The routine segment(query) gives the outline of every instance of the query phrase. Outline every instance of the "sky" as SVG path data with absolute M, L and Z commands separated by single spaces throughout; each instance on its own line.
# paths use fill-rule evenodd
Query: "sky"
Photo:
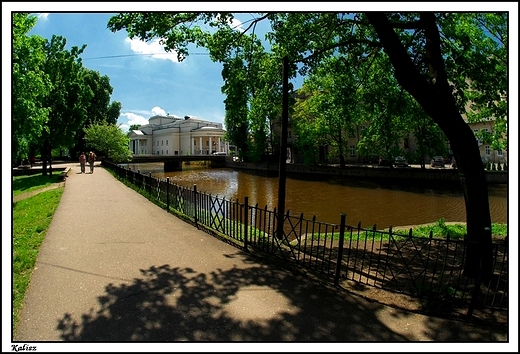
M 54 34 L 62 36 L 67 40 L 66 50 L 70 50 L 74 46 L 80 47 L 86 43 L 86 48 L 81 56 L 83 65 L 87 68 L 98 72 L 103 76 L 108 76 L 113 90 L 110 101 L 118 101 L 123 105 L 117 122 L 125 133 L 132 124 L 147 124 L 149 118 L 155 115 L 193 116 L 214 122 L 224 123 L 225 110 L 224 103 L 225 96 L 220 91 L 224 83 L 221 76 L 222 64 L 213 62 L 204 48 L 194 48 L 187 59 L 179 63 L 175 52 L 166 53 L 158 39 L 148 42 L 128 38 L 126 30 L 112 32 L 107 27 L 108 20 L 117 12 L 90 12 L 68 12 L 62 13 L 39 11 L 46 10 L 47 6 L 28 6 L 28 12 L 38 17 L 37 23 L 28 35 L 38 35 L 50 40 Z M 237 14 L 237 20 L 232 24 L 241 29 L 241 22 L 250 20 L 254 15 L 247 13 Z M 301 86 L 301 79 L 292 81 L 296 88 Z
M 266 11 L 334 11 L 379 10 L 397 11 L 402 9 L 411 10 L 410 3 L 376 3 L 324 2 L 296 3 L 284 2 L 267 3 L 247 2 L 230 3 L 224 2 L 141 2 L 135 3 L 89 2 L 20 2 L 8 3 L 2 2 L 2 26 L 3 128 L 10 123 L 10 96 L 3 93 L 10 90 L 10 11 L 28 12 L 38 16 L 38 22 L 29 34 L 36 34 L 48 39 L 54 34 L 64 36 L 67 41 L 67 47 L 87 45 L 82 57 L 84 66 L 109 77 L 113 90 L 111 101 L 121 102 L 122 108 L 118 122 L 124 132 L 133 124 L 147 124 L 149 118 L 155 115 L 195 116 L 210 121 L 223 123 L 225 114 L 224 103 L 225 96 L 220 92 L 223 82 L 221 75 L 222 65 L 211 61 L 204 49 L 196 49 L 184 62 L 178 62 L 174 54 L 167 54 L 156 41 L 147 43 L 139 40 L 130 40 L 124 30 L 113 33 L 107 29 L 108 20 L 118 12 L 139 11 L 224 11 L 241 12 L 236 18 L 243 23 L 252 18 L 251 13 Z M 469 3 L 415 3 L 422 10 L 438 10 L 440 5 L 443 10 L 495 10 L 504 9 L 515 14 L 511 21 L 511 35 L 518 35 L 518 3 L 503 3 L 497 2 Z M 9 127 L 3 130 L 5 148 L 2 152 L 6 169 L 11 158 Z M 510 40 L 514 54 L 511 69 L 511 77 L 517 80 L 518 58 L 517 40 Z M 511 132 L 516 138 L 518 113 L 516 101 L 510 125 Z M 517 161 L 517 139 L 510 139 L 509 155 L 513 161 Z M 10 208 L 10 197 L 3 200 L 3 213 Z M 517 81 L 511 81 L 514 85 L 511 97 L 518 97 Z M 10 178 L 3 178 L 3 190 L 10 186 Z M 511 165 L 509 172 L 517 177 L 517 167 Z M 292 82 L 296 88 L 301 86 L 301 78 Z M 297 349 L 304 351 L 311 347 L 305 346 Z M 10 195 L 7 189 L 3 195 Z
M 144 42 L 138 39 L 129 39 L 125 30 L 111 32 L 107 27 L 108 20 L 116 13 L 39 13 L 37 24 L 30 33 L 49 39 L 54 35 L 61 35 L 67 39 L 67 47 L 87 45 L 82 57 L 84 66 L 109 77 L 113 92 L 110 100 L 121 102 L 122 108 L 118 122 L 124 132 L 133 124 L 147 124 L 149 117 L 156 115 L 195 116 L 206 120 L 223 123 L 224 119 L 224 96 L 221 92 L 223 81 L 221 75 L 222 65 L 211 61 L 205 50 L 199 48 L 183 62 L 179 62 L 175 53 L 166 53 L 157 39 L 151 42 Z

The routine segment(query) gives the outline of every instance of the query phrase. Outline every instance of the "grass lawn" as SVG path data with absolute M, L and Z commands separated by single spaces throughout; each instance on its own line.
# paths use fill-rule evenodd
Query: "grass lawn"
M 16 331 L 19 319 L 19 313 L 22 307 L 24 298 L 39 251 L 55 211 L 59 203 L 64 189 L 62 188 L 51 189 L 15 203 L 13 209 L 13 230 L 12 240 L 13 254 L 12 262 L 13 280 L 12 288 L 13 294 L 13 311 L 12 315 L 13 321 L 13 336 Z M 36 175 L 30 176 L 13 177 L 13 194 L 16 195 L 26 192 L 43 188 L 53 183 L 59 182 L 58 178 L 59 172 L 51 178 L 47 176 Z
M 61 171 L 53 171 L 52 177 L 44 176 L 40 174 L 36 175 L 20 176 L 13 177 L 13 196 L 39 189 L 49 186 L 55 183 L 59 183 L 60 181 L 59 175 L 61 174 Z

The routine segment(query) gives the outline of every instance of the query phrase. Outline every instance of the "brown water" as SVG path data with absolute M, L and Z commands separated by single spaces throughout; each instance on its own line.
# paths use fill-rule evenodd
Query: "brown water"
M 341 213 L 347 214 L 347 224 L 357 224 L 360 220 L 363 226 L 370 226 L 377 224 L 378 228 L 383 227 L 413 225 L 434 222 L 442 218 L 447 222 L 465 222 L 466 216 L 463 193 L 458 188 L 431 189 L 426 186 L 383 186 L 379 184 L 355 181 L 350 182 L 306 180 L 287 178 L 285 205 L 292 215 L 304 214 L 304 218 L 310 219 L 315 214 L 318 221 L 334 223 L 339 223 Z M 151 172 L 153 177 L 160 178 L 169 177 L 171 183 L 192 188 L 195 183 L 199 191 L 242 202 L 245 196 L 249 196 L 249 204 L 267 208 L 273 210 L 278 204 L 278 178 L 227 169 L 209 169 L 197 167 L 179 172 L 162 172 L 162 165 L 145 164 L 138 166 L 133 164 L 131 169 Z M 489 185 L 489 199 L 492 222 L 507 223 L 507 185 Z

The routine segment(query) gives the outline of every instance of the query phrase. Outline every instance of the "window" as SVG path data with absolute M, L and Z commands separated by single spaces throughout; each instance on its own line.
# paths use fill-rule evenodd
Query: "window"
M 502 150 L 498 150 L 497 152 L 498 156 L 503 156 L 503 151 Z
M 161 146 L 165 145 L 164 144 L 164 141 L 161 141 Z
M 195 143 L 198 141 L 194 140 L 194 146 L 198 145 Z
M 164 150 L 161 150 L 161 154 L 165 155 L 164 154 Z
M 491 151 L 490 148 L 489 144 L 488 146 L 487 144 L 485 147 L 485 154 L 489 156 Z
M 349 149 L 350 149 L 350 156 L 355 156 L 355 146 L 353 145 L 351 145 Z
M 409 148 L 409 139 L 405 138 L 407 139 L 404 139 L 404 148 L 407 149 Z
M 168 140 L 166 140 L 166 147 L 168 144 Z
M 157 155 L 159 155 L 159 151 L 157 151 Z
M 168 150 L 166 150 L 166 155 L 168 155 Z

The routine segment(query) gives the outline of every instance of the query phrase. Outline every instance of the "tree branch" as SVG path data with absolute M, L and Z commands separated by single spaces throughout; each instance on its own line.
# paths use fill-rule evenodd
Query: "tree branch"
M 370 46 L 377 48 L 381 48 L 384 47 L 380 44 L 382 43 L 355 39 L 351 39 L 351 40 L 339 42 L 326 47 L 316 51 L 312 54 L 306 57 L 301 59 L 299 62 L 303 62 L 311 60 L 311 59 L 320 55 L 330 50 L 341 47 L 346 46 L 350 44 L 367 44 Z

